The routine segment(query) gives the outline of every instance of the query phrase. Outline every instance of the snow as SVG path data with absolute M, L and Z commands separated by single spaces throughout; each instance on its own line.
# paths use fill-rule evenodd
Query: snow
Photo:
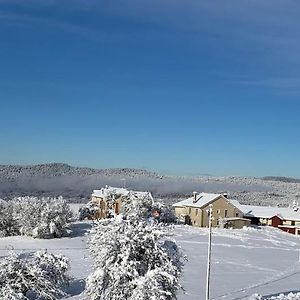
M 219 229 L 213 229 L 212 246 L 211 300 L 223 299 L 228 300 L 249 299 L 250 296 L 256 293 L 266 297 L 276 296 L 281 293 L 299 292 L 300 272 L 299 254 L 300 244 L 300 238 L 272 227 L 263 227 L 259 229 L 251 227 L 239 230 Z M 67 291 L 70 295 L 67 300 L 79 300 L 85 285 L 84 281 L 87 276 L 92 273 L 92 261 L 89 256 L 86 243 L 88 238 L 86 234 L 93 225 L 90 221 L 76 222 L 72 225 L 73 235 L 65 238 L 45 240 L 22 236 L 0 238 L 0 257 L 6 256 L 11 248 L 15 249 L 19 253 L 27 254 L 42 249 L 46 249 L 51 253 L 58 254 L 60 253 L 70 258 L 71 269 L 70 274 L 74 279 Z M 204 228 L 197 228 L 181 225 L 176 225 L 174 238 L 187 256 L 188 260 L 185 265 L 182 282 L 187 294 L 180 292 L 178 300 L 193 300 L 204 299 L 205 291 L 206 265 L 208 230 Z
M 240 205 L 242 204 L 236 206 L 243 212 L 245 216 L 253 217 L 254 216 L 260 218 L 271 218 L 274 216 L 279 216 L 281 219 L 286 220 L 300 221 L 300 212 L 299 210 L 295 211 L 292 207 L 273 207 L 261 206 L 245 205 Z
M 299 256 L 300 242 L 299 237 L 288 234 L 274 228 L 266 227 L 259 229 L 254 229 L 251 227 L 248 229 L 234 230 L 222 229 L 214 229 L 212 241 L 212 254 L 211 299 L 226 299 L 230 300 L 239 299 L 248 299 L 253 294 L 257 293 L 266 296 L 276 295 L 280 293 L 286 293 L 299 290 L 300 270 Z M 181 294 L 178 300 L 189 300 L 204 299 L 205 291 L 206 262 L 207 248 L 208 230 L 204 228 L 195 228 L 186 226 L 176 227 L 176 239 L 189 259 L 184 270 L 183 284 L 186 290 L 187 294 Z
M 87 241 L 87 236 L 86 234 L 93 224 L 87 221 L 85 222 L 75 222 L 72 226 L 73 234 L 69 237 L 57 239 L 34 239 L 30 237 L 22 236 L 17 236 L 0 238 L 0 257 L 3 257 L 7 255 L 12 248 L 16 253 L 21 253 L 25 255 L 41 249 L 47 249 L 49 253 L 58 254 L 62 254 L 68 257 L 70 260 L 71 269 L 69 274 L 73 277 L 73 280 L 67 290 L 67 291 L 71 296 L 67 299 L 71 300 L 80 299 L 80 294 L 84 289 L 85 284 L 84 283 L 85 278 L 92 272 L 91 263 L 88 252 L 86 243 Z
M 119 188 L 107 186 L 108 187 L 102 188 L 99 190 L 94 190 L 92 194 L 92 196 L 99 197 L 107 197 L 111 194 L 116 194 L 124 196 L 127 196 L 129 192 L 127 189 L 123 188 Z
M 187 199 L 181 201 L 177 203 L 173 204 L 173 207 L 181 207 L 185 206 L 198 207 L 200 208 L 206 205 L 222 195 L 220 194 L 202 193 L 196 195 L 196 201 L 194 204 L 194 196 Z
M 122 188 L 107 186 L 103 188 L 102 188 L 99 190 L 94 190 L 92 194 L 92 196 L 101 197 L 108 197 L 112 194 L 123 195 L 121 196 L 126 196 L 129 194 L 131 194 L 135 196 L 140 198 L 143 197 L 150 195 L 150 193 L 148 192 L 137 191 L 127 190 L 126 188 Z

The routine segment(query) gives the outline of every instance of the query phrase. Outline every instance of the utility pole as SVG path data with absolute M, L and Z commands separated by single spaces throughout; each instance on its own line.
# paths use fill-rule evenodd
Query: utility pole
M 211 245 L 212 227 L 212 204 L 210 204 L 209 207 L 208 211 L 207 209 L 209 216 L 209 229 L 208 244 L 208 248 L 207 265 L 207 269 L 206 286 L 206 300 L 210 300 L 210 280 L 211 262 Z

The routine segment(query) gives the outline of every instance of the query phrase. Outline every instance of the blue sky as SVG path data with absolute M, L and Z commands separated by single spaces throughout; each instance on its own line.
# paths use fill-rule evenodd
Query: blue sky
M 202 1 L 152 0 L 110 1 L 0 0 L 0 164 L 26 164 L 50 162 L 64 162 L 74 165 L 100 168 L 113 167 L 130 167 L 145 168 L 169 174 L 247 175 L 252 176 L 279 175 L 300 177 L 300 138 L 300 20 L 298 16 L 300 5 L 298 1 L 259 0 L 247 1 Z

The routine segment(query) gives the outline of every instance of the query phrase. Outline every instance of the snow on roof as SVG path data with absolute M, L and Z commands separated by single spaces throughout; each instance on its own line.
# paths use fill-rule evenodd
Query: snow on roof
M 200 208 L 208 204 L 214 200 L 222 196 L 221 194 L 220 194 L 201 193 L 196 195 L 196 201 L 194 204 L 194 196 L 191 197 L 187 199 L 181 201 L 177 203 L 173 204 L 173 207 L 183 207 L 187 206 L 192 207 L 196 207 Z
M 153 200 L 152 194 L 150 192 L 136 191 L 129 191 L 129 194 L 137 198 L 143 198 L 148 197 Z
M 227 221 L 231 221 L 240 220 L 247 221 L 251 222 L 251 220 L 245 218 L 237 217 L 232 217 L 230 218 L 225 218 L 222 220 Z
M 151 194 L 150 192 L 136 191 L 128 190 L 124 188 L 120 188 L 108 186 L 104 187 L 99 190 L 94 190 L 92 194 L 92 196 L 96 197 L 105 198 L 112 194 L 120 195 L 122 196 L 126 196 L 130 195 L 137 198 L 143 198 L 148 196 L 149 197 L 152 199 L 153 199 Z
M 107 187 L 102 188 L 99 190 L 94 190 L 92 194 L 92 196 L 104 198 L 110 195 L 111 194 L 116 194 L 124 196 L 127 196 L 129 192 L 127 189 L 123 188 L 118 188 L 109 186 L 105 186 Z
M 273 207 L 261 206 L 241 205 L 240 203 L 240 207 L 238 207 L 244 214 L 244 216 L 249 217 L 253 217 L 269 219 L 275 216 L 277 216 L 283 220 L 300 221 L 300 211 L 295 211 L 293 208 L 289 207 Z

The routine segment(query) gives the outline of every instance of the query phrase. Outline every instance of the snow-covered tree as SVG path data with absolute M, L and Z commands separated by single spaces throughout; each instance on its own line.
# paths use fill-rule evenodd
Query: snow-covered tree
M 119 300 L 123 299 L 134 300 L 158 299 L 165 300 L 176 299 L 176 292 L 180 288 L 179 279 L 182 267 L 182 260 L 175 242 L 166 239 L 169 234 L 168 227 L 154 223 L 150 223 L 145 219 L 140 218 L 133 215 L 133 211 L 128 208 L 127 212 L 127 216 L 119 215 L 112 219 L 102 221 L 93 229 L 89 243 L 90 248 L 90 252 L 95 261 L 96 269 L 88 278 L 86 284 L 86 297 L 90 300 Z
M 250 297 L 249 300 L 277 300 L 275 299 L 282 300 L 300 300 L 300 293 L 294 293 L 290 292 L 289 294 L 282 294 L 282 293 L 277 296 L 273 296 L 266 298 L 258 294 L 255 294 Z
M 158 214 L 159 215 L 155 218 L 159 221 L 157 222 L 168 223 L 175 223 L 176 221 L 176 217 L 174 211 L 171 207 L 160 202 L 155 202 L 152 207 L 152 212 L 157 212 Z
M 13 217 L 13 206 L 8 204 L 4 205 L 0 203 L 0 237 L 11 236 L 17 235 L 19 234 L 19 230 L 18 225 L 16 221 Z
M 47 300 L 53 300 L 58 298 L 56 297 L 66 295 L 61 288 L 63 285 L 67 284 L 69 280 L 65 273 L 69 268 L 69 262 L 67 258 L 61 255 L 54 255 L 44 251 L 35 253 L 34 258 L 23 258 L 12 252 L 0 262 L 0 295 L 6 298 L 2 298 L 0 299 L 15 300 L 27 300 L 26 294 L 30 293 Z
M 12 288 L 8 286 L 3 286 L 5 287 L 0 288 L 0 299 L 3 300 L 28 300 L 27 296 L 26 298 L 22 293 L 15 292 Z
M 63 198 L 47 198 L 25 197 L 13 199 L 9 204 L 12 209 L 12 215 L 18 227 L 21 234 L 41 238 L 60 237 L 68 232 L 67 224 L 72 216 L 72 213 L 69 206 Z
M 99 206 L 92 201 L 89 201 L 87 204 L 79 208 L 79 214 L 78 219 L 81 221 L 87 219 L 93 219 L 98 211 L 99 210 Z

